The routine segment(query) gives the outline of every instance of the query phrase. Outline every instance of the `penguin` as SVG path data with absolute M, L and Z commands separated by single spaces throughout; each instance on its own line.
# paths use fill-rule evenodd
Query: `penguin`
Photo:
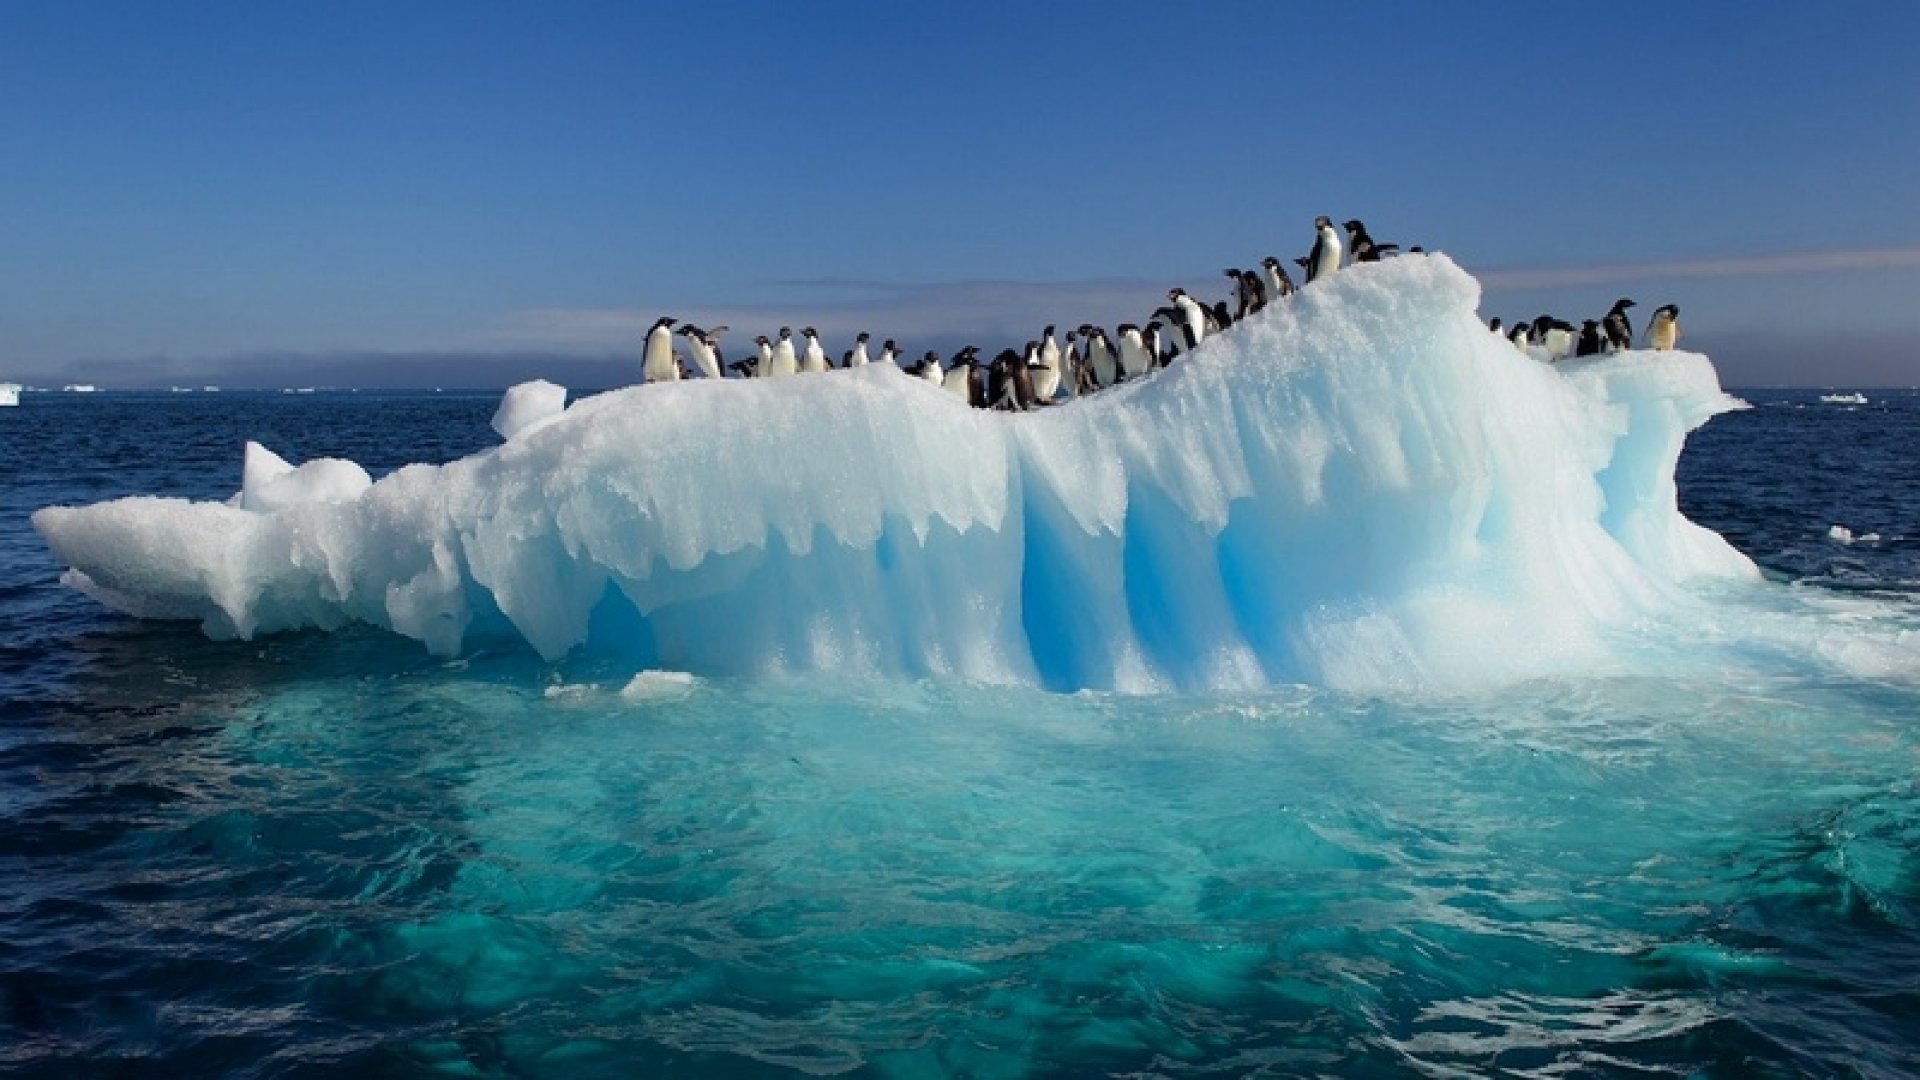
M 985 400 L 987 407 L 1003 411 L 1024 411 L 1033 407 L 1033 391 L 1028 363 L 1037 353 L 1037 342 L 1028 342 L 1026 357 L 1012 349 L 1003 349 L 990 364 L 987 369 Z
M 769 339 L 764 335 L 758 335 L 755 339 L 757 350 L 757 355 L 754 370 L 754 374 L 760 377 L 769 377 L 772 373 L 773 351 Z
M 1097 389 L 1084 345 L 1088 328 L 1085 324 L 1064 336 L 1067 346 L 1062 380 L 1070 399 L 1090 393 Z
M 1164 305 L 1155 310 L 1149 318 L 1149 323 L 1158 323 L 1164 327 L 1164 335 L 1172 348 L 1179 352 L 1191 349 L 1195 343 L 1191 330 L 1183 313 L 1172 305 Z
M 791 329 L 783 326 L 779 332 L 779 339 L 772 347 L 762 374 L 772 377 L 790 376 L 797 373 L 798 369 Z
M 681 374 L 674 353 L 672 326 L 679 320 L 671 317 L 660 317 L 646 335 L 643 357 L 643 382 L 677 381 Z
M 1545 348 L 1549 361 L 1559 361 L 1572 353 L 1576 338 L 1575 328 L 1569 323 L 1549 315 L 1541 315 L 1534 321 L 1532 336 L 1533 342 Z
M 1519 352 L 1526 354 L 1532 341 L 1528 323 L 1522 322 L 1515 325 L 1506 336 Z
M 896 342 L 892 339 L 888 339 L 883 343 L 878 363 L 899 368 L 899 352 Z
M 1364 224 L 1358 219 L 1352 219 L 1345 222 L 1343 226 L 1347 234 L 1353 263 L 1378 262 L 1384 253 L 1398 250 L 1398 244 L 1376 244 L 1369 235 Z
M 1210 335 L 1222 332 L 1231 327 L 1234 320 L 1228 308 L 1226 301 L 1222 300 L 1209 307 L 1202 305 L 1202 310 L 1209 314 L 1208 326 Z
M 944 374 L 938 353 L 933 350 L 927 350 L 920 363 L 912 369 L 912 373 L 918 375 L 924 380 L 938 386 L 944 386 Z
M 948 392 L 956 395 L 964 400 L 968 395 L 968 381 L 970 365 L 967 359 L 967 351 L 963 351 L 954 355 L 941 380 L 943 388 Z
M 1309 284 L 1333 274 L 1340 268 L 1342 255 L 1341 241 L 1329 217 L 1322 215 L 1315 219 L 1316 240 L 1306 259 L 1306 273 L 1305 282 Z
M 1598 355 L 1602 352 L 1603 346 L 1598 320 L 1584 320 L 1575 349 L 1575 357 L 1584 357 Z
M 1266 285 L 1261 275 L 1257 271 L 1242 271 L 1240 279 L 1241 288 L 1247 297 L 1249 304 L 1248 315 L 1264 310 L 1269 301 Z
M 694 367 L 706 378 L 724 378 L 724 360 L 717 347 L 717 338 L 729 328 L 725 326 L 716 327 L 711 331 L 705 331 L 690 323 L 681 325 L 675 333 L 686 338 Z
M 1207 314 L 1200 304 L 1182 289 L 1177 287 L 1168 291 L 1169 298 L 1184 320 L 1189 340 L 1189 348 L 1195 347 L 1205 338 L 1207 331 Z
M 984 379 L 973 362 L 979 348 L 968 346 L 955 354 L 943 378 L 943 385 L 946 390 L 970 404 L 985 398 Z
M 1670 351 L 1674 348 L 1681 336 L 1681 329 L 1678 320 L 1679 308 L 1672 303 L 1656 308 L 1647 331 L 1648 342 L 1654 351 Z
M 1011 410 L 1013 406 L 1013 396 L 1011 373 L 1012 368 L 1018 365 L 1019 355 L 1010 349 L 1004 349 L 986 366 L 984 390 L 981 397 L 975 399 L 974 404 L 996 410 Z
M 1277 257 L 1269 256 L 1262 261 L 1262 270 L 1265 278 L 1266 290 L 1270 303 L 1291 295 L 1295 290 L 1294 284 Z
M 1119 378 L 1123 380 L 1140 377 L 1148 373 L 1153 367 L 1153 358 L 1147 347 L 1140 328 L 1134 324 L 1124 323 L 1115 328 L 1118 338 L 1118 360 Z
M 1488 328 L 1490 332 L 1504 337 L 1503 328 L 1503 320 L 1499 317 L 1494 317 L 1489 320 Z
M 1040 342 L 1031 340 L 1027 344 L 1024 354 L 1016 364 L 1012 373 L 1017 408 L 1023 411 L 1031 410 L 1045 403 L 1039 398 L 1035 384 L 1035 377 L 1043 368 L 1040 362 Z
M 1633 333 L 1631 322 L 1625 310 L 1637 305 L 1629 298 L 1619 298 L 1605 317 L 1602 324 L 1608 351 L 1626 351 L 1632 349 Z
M 1042 403 L 1051 403 L 1057 396 L 1062 380 L 1061 376 L 1062 352 L 1054 336 L 1056 326 L 1050 325 L 1044 329 L 1037 355 L 1037 362 L 1032 375 L 1033 387 L 1037 400 Z
M 867 347 L 870 337 L 869 333 L 863 331 L 856 336 L 855 346 L 849 353 L 842 367 L 865 367 L 869 362 Z
M 1243 270 L 1234 268 L 1223 271 L 1223 275 L 1227 277 L 1232 284 L 1233 313 L 1235 321 L 1242 320 L 1259 309 L 1256 279 L 1250 279 Z
M 1149 321 L 1141 332 L 1143 346 L 1147 354 L 1150 366 L 1155 369 L 1167 366 L 1169 359 L 1164 353 L 1163 337 L 1159 322 Z
M 802 332 L 805 337 L 805 342 L 802 352 L 799 366 L 801 371 L 809 373 L 820 373 L 830 369 L 830 365 L 819 340 L 817 331 L 811 327 L 805 327 Z
M 1103 329 L 1087 325 L 1082 328 L 1082 338 L 1086 342 L 1085 361 L 1090 371 L 1091 383 L 1098 388 L 1110 387 L 1117 381 L 1118 373 L 1117 357 Z

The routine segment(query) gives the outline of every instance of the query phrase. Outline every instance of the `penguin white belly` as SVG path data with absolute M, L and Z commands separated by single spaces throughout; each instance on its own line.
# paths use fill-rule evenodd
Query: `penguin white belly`
M 673 381 L 679 378 L 678 366 L 675 361 L 671 332 L 663 328 L 652 331 L 648 336 L 644 354 L 643 377 L 645 382 Z
M 1042 402 L 1051 402 L 1058 393 L 1061 379 L 1057 365 L 1051 366 L 1044 363 L 1031 369 L 1035 397 Z
M 795 375 L 798 370 L 795 355 L 791 346 L 782 345 L 774 348 L 768 374 L 774 377 Z
M 1102 348 L 1091 351 L 1090 356 L 1091 367 L 1095 383 L 1100 387 L 1112 386 L 1117 380 L 1117 371 L 1116 358 L 1110 350 Z
M 689 346 L 695 365 L 705 378 L 722 378 L 723 374 L 720 370 L 714 350 L 698 340 L 689 340 Z
M 947 391 L 965 399 L 970 396 L 969 380 L 970 368 L 964 364 L 957 364 L 945 373 L 943 381 L 943 388 Z

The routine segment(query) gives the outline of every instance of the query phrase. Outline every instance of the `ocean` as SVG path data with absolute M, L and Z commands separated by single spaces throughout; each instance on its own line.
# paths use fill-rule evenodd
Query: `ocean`
M 645 678 L 593 656 L 545 663 L 528 649 L 488 645 L 450 661 L 371 628 L 215 643 L 193 627 L 128 620 L 71 591 L 26 518 L 33 509 L 140 494 L 222 500 L 239 488 L 241 444 L 255 438 L 295 461 L 339 455 L 380 474 L 493 446 L 494 393 L 29 393 L 0 423 L 0 1071 L 26 1077 L 599 1076 L 1908 1076 L 1920 1071 L 1920 681 L 1840 675 L 1818 663 L 1821 623 L 1763 674 L 1553 677 L 1477 694 L 1411 697 L 1287 687 L 1255 693 L 1135 696 L 920 680 Z M 1792 601 L 1848 620 L 1863 602 L 1920 630 L 1920 393 L 1754 390 L 1691 437 L 1677 476 L 1682 510 L 1756 560 Z

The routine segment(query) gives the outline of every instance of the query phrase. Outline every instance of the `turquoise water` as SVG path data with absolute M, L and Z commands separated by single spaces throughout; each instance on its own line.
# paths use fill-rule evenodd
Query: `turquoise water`
M 0 1069 L 30 1076 L 1162 1075 L 1907 1075 L 1920 1070 L 1920 691 L 1908 671 L 1849 676 L 1818 660 L 1827 632 L 1870 617 L 1912 625 L 1912 488 L 1864 492 L 1834 509 L 1814 448 L 1853 445 L 1857 483 L 1900 471 L 1913 413 L 1825 415 L 1795 399 L 1713 421 L 1682 471 L 1696 516 L 1729 533 L 1787 584 L 1726 619 L 1798 626 L 1773 655 L 1750 639 L 1666 675 L 1555 680 L 1462 698 L 1361 697 L 1303 688 L 1231 696 L 1136 697 L 934 682 L 643 680 L 603 659 L 546 664 L 524 651 L 485 652 L 449 663 L 372 630 L 215 644 L 193 630 L 121 620 L 52 585 L 18 506 L 159 489 L 202 497 L 231 490 L 230 446 L 210 436 L 204 457 L 89 459 L 79 431 L 67 456 L 42 453 L 33 490 L 8 493 L 0 781 Z M 340 451 L 379 467 L 365 448 L 404 406 L 452 443 L 492 401 L 281 402 L 259 399 L 252 423 L 297 432 L 322 407 Z M 202 420 L 146 402 L 123 414 L 160 432 Z M 1882 539 L 1846 545 L 1822 539 L 1833 522 Z M 1778 457 L 1801 460 L 1749 476 L 1761 446 Z

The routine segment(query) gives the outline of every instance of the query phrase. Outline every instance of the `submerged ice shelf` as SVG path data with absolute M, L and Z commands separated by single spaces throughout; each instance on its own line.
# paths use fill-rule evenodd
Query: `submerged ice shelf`
M 1634 352 L 1549 367 L 1527 359 L 1480 323 L 1477 282 L 1442 256 L 1410 256 L 1347 271 L 1245 321 L 1152 377 L 1033 415 L 978 412 L 924 382 L 879 366 L 802 378 L 664 383 L 541 405 L 502 445 L 442 466 L 410 465 L 371 484 L 353 463 L 250 457 L 247 492 L 228 505 L 146 497 L 35 513 L 34 523 L 81 591 L 136 617 L 195 620 L 217 638 L 370 622 L 454 655 L 483 639 L 518 636 L 550 660 L 580 649 L 620 653 L 638 666 L 746 675 L 823 669 L 1132 690 L 1242 688 L 1292 681 L 1347 688 L 1477 685 L 1604 665 L 1607 632 L 1684 602 L 1695 578 L 1758 579 L 1753 563 L 1678 512 L 1673 475 L 1686 432 L 1736 405 L 1702 355 Z

